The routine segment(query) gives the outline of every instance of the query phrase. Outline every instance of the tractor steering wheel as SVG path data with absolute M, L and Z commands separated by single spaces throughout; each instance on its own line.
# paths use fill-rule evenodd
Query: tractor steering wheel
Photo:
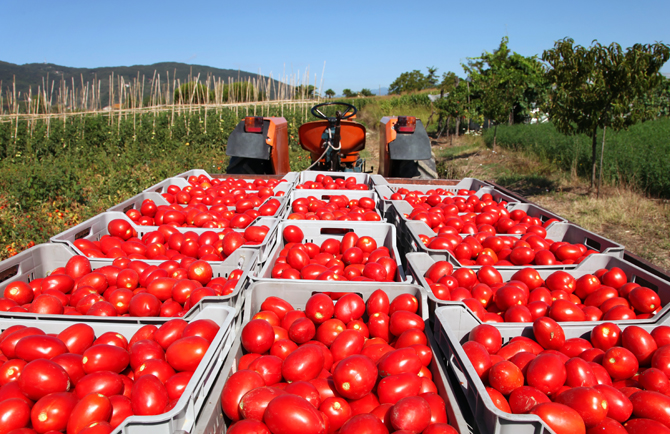
M 319 119 L 326 120 L 333 122 L 340 120 L 345 120 L 350 118 L 354 116 L 357 112 L 357 108 L 350 104 L 342 102 L 325 102 L 312 107 L 311 111 L 312 115 Z M 348 109 L 342 113 L 346 114 L 343 116 L 332 118 L 327 116 L 318 109 L 323 106 L 330 106 L 332 105 L 339 105 L 344 106 Z M 352 111 L 349 113 L 350 109 Z

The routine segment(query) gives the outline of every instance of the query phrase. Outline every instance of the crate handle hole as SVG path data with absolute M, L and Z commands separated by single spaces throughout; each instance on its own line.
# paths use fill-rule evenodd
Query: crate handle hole
M 11 267 L 1 272 L 0 273 L 0 282 L 3 282 L 17 275 L 18 273 L 19 266 L 18 264 L 16 265 Z
M 84 238 L 90 235 L 91 231 L 91 227 L 84 229 L 81 231 L 75 234 L 74 238 L 76 240 Z

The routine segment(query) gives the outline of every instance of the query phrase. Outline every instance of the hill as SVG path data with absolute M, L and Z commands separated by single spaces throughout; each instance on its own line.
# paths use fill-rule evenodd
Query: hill
M 88 68 L 76 68 L 46 63 L 33 63 L 21 65 L 0 61 L 0 76 L 3 92 L 12 91 L 13 78 L 16 77 L 16 92 L 28 92 L 31 85 L 33 93 L 48 79 L 50 88 L 52 82 L 58 89 L 58 84 L 63 78 L 71 88 L 73 78 L 76 87 L 81 88 L 82 79 L 84 84 L 100 80 L 100 92 L 103 105 L 107 105 L 109 100 L 109 77 L 114 73 L 114 81 L 118 84 L 117 77 L 123 77 L 126 83 L 130 83 L 139 76 L 140 82 L 145 78 L 145 95 L 148 95 L 154 73 L 160 74 L 161 83 L 166 83 L 169 74 L 170 84 L 175 77 L 182 83 L 189 81 L 190 76 L 194 80 L 199 74 L 201 82 L 210 75 L 227 83 L 229 78 L 240 80 L 246 80 L 250 77 L 254 78 L 258 75 L 248 72 L 229 69 L 222 69 L 201 65 L 194 65 L 176 62 L 165 62 L 148 65 L 142 65 Z

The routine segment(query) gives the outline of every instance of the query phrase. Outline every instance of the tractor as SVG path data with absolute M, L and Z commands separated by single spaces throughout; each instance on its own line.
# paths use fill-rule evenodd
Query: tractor
M 319 120 L 305 123 L 299 127 L 299 144 L 310 153 L 312 165 L 307 170 L 338 172 L 365 172 L 365 161 L 359 156 L 366 144 L 366 127 L 354 121 L 358 110 L 354 105 L 342 102 L 326 102 L 311 107 L 311 114 Z M 227 174 L 284 174 L 290 171 L 287 121 L 282 117 L 245 117 L 236 127 L 229 137 L 226 153 L 231 157 Z M 437 177 L 429 137 L 420 120 L 409 116 L 383 117 L 380 123 L 379 164 L 378 171 L 382 176 L 393 177 L 432 179 Z

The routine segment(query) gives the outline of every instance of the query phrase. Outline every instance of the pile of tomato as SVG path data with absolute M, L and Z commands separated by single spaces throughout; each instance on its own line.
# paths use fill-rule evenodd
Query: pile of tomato
M 173 409 L 219 330 L 219 326 L 212 320 L 198 320 L 188 323 L 181 319 L 174 319 L 158 327 L 151 325 L 142 326 L 128 341 L 121 333 L 111 330 L 96 337 L 93 329 L 87 324 L 77 322 L 57 334 L 49 334 L 38 328 L 15 324 L 0 333 L 0 433 L 26 433 L 108 434 L 129 417 L 135 415 L 158 415 Z
M 623 330 L 613 323 L 603 323 L 593 328 L 588 339 L 577 337 L 567 339 L 564 329 L 550 318 L 544 317 L 533 322 L 534 340 L 527 337 L 515 337 L 504 347 L 500 331 L 492 325 L 484 324 L 476 327 L 469 333 L 469 341 L 463 344 L 463 349 L 497 408 L 506 413 L 539 415 L 557 434 L 603 433 L 612 434 L 631 434 L 670 433 L 670 333 L 670 326 L 655 327 L 650 333 L 638 326 L 627 326 Z
M 376 205 L 374 199 L 366 197 L 358 199 L 350 199 L 345 195 L 331 195 L 328 202 L 318 199 L 313 196 L 295 199 L 291 205 L 292 213 L 287 216 L 288 220 L 330 220 L 353 221 L 381 221 L 381 216 L 376 210 Z
M 434 356 L 424 331 L 424 320 L 417 314 L 420 301 L 411 294 L 399 295 L 391 301 L 384 291 L 376 290 L 366 302 L 357 293 L 316 294 L 309 298 L 304 310 L 297 310 L 289 303 L 277 297 L 269 297 L 261 304 L 261 309 L 241 331 L 241 343 L 246 353 L 239 361 L 236 372 L 228 378 L 221 395 L 222 410 L 233 423 L 227 433 L 304 434 L 322 434 L 338 432 L 344 434 L 407 432 L 430 434 L 453 434 L 457 432 L 448 423 L 445 402 L 438 392 L 429 367 Z
M 208 231 L 200 234 L 190 231 L 180 232 L 176 227 L 169 225 L 161 225 L 154 231 L 145 233 L 141 239 L 137 237 L 137 233 L 128 221 L 121 219 L 113 219 L 108 225 L 108 235 L 102 236 L 99 241 L 93 241 L 82 238 L 72 242 L 85 256 L 95 258 L 126 258 L 138 260 L 166 260 L 179 261 L 189 258 L 195 258 L 207 261 L 223 261 L 237 249 L 245 245 L 249 246 L 258 245 L 263 242 L 270 228 L 264 225 L 248 226 L 243 233 L 237 232 L 229 227 L 220 232 Z
M 158 266 L 126 258 L 116 258 L 111 265 L 92 270 L 89 259 L 83 256 L 73 256 L 64 267 L 54 269 L 47 277 L 34 279 L 28 283 L 17 281 L 6 286 L 0 299 L 0 311 L 74 315 L 153 317 L 175 317 L 184 315 L 204 297 L 228 295 L 232 293 L 243 272 L 238 269 L 230 273 L 228 277 L 213 277 L 212 267 L 207 262 L 186 257 L 179 262 L 173 260 L 163 262 Z
M 295 189 L 313 189 L 336 190 L 369 190 L 368 185 L 357 183 L 356 177 L 349 177 L 345 179 L 341 178 L 336 178 L 334 179 L 328 175 L 320 174 L 316 176 L 315 181 L 307 181 L 301 184 L 296 185 Z
M 284 179 L 254 179 L 252 183 L 238 178 L 210 178 L 205 175 L 193 176 L 194 175 L 187 177 L 187 182 L 193 187 L 200 188 L 204 190 L 208 190 L 211 188 L 222 192 L 226 190 L 231 191 L 237 190 L 260 191 L 267 191 L 266 189 L 273 189 L 281 183 L 288 182 Z
M 319 246 L 313 243 L 303 243 L 304 235 L 301 229 L 293 224 L 285 227 L 282 234 L 285 244 L 272 267 L 271 275 L 272 279 L 297 279 L 339 281 L 372 281 L 385 282 L 397 281 L 397 263 L 391 256 L 391 252 L 384 246 L 379 247 L 373 237 L 365 236 L 359 237 L 356 233 L 352 232 L 345 234 L 341 241 L 333 238 L 327 239 Z
M 455 192 L 457 193 L 441 188 L 431 189 L 424 192 L 416 190 L 410 190 L 406 188 L 400 188 L 390 196 L 389 200 L 404 200 L 412 204 L 426 203 L 430 197 L 430 203 L 436 203 L 437 200 L 441 201 L 443 196 L 475 196 L 477 191 L 465 189 L 460 189 Z M 434 198 L 438 196 L 438 199 Z
M 628 278 L 621 268 L 599 269 L 593 274 L 586 274 L 578 278 L 565 271 L 555 271 L 544 281 L 536 269 L 530 268 L 520 269 L 506 283 L 500 272 L 492 266 L 484 266 L 477 271 L 466 268 L 455 269 L 447 261 L 436 261 L 426 272 L 424 276 L 433 294 L 438 299 L 448 301 L 463 301 L 479 319 L 485 322 L 531 322 L 545 315 L 557 321 L 606 321 L 650 318 L 662 309 L 661 299 L 656 292 L 637 283 L 628 282 Z
M 152 199 L 145 199 L 139 209 L 130 209 L 124 213 L 135 223 L 142 226 L 155 226 L 166 224 L 183 227 L 218 228 L 232 227 L 237 228 L 244 228 L 259 216 L 271 217 L 276 215 L 281 205 L 280 201 L 274 198 L 264 200 L 255 195 L 240 194 L 236 197 L 220 198 L 213 200 L 203 200 L 197 203 L 193 203 L 193 199 L 178 193 L 177 200 L 189 201 L 187 206 L 181 206 L 173 203 L 173 199 L 167 198 L 173 205 L 156 205 Z

